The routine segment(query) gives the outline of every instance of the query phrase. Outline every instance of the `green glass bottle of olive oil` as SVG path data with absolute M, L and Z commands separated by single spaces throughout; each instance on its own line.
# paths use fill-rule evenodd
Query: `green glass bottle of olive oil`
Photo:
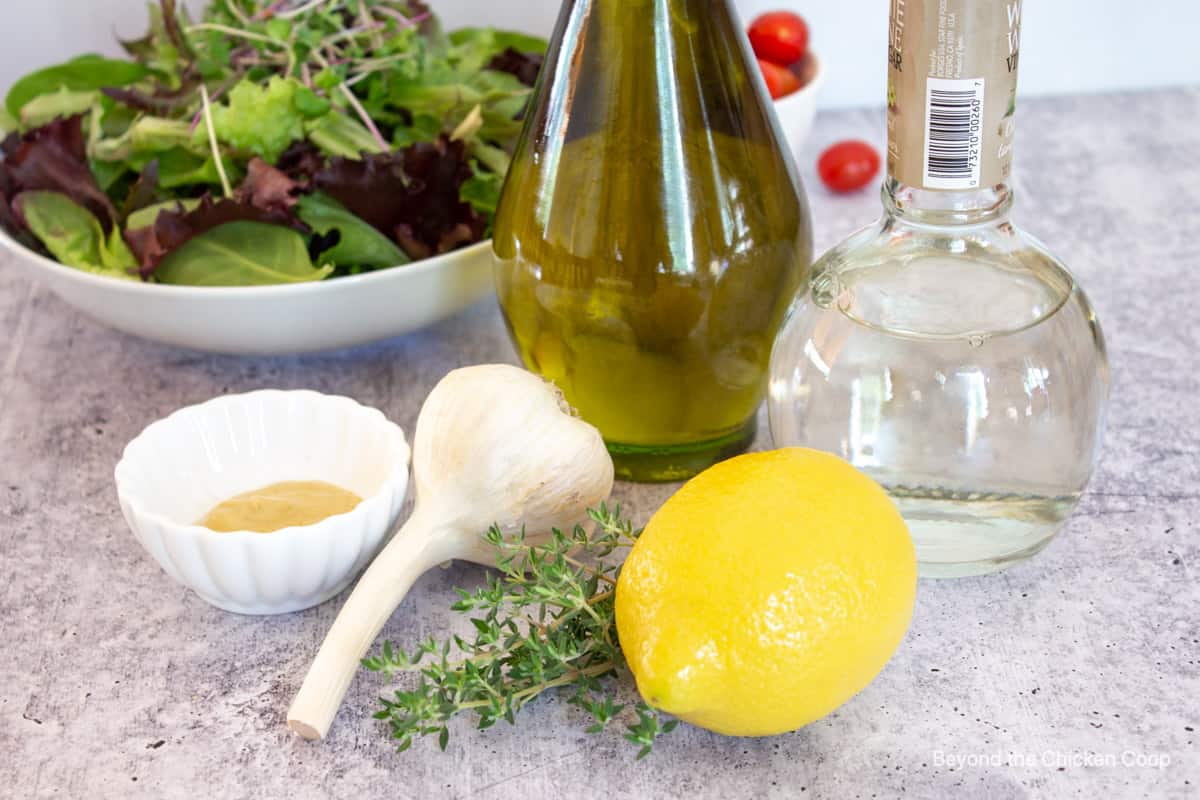
M 500 202 L 494 238 L 498 295 L 509 330 L 527 367 L 556 383 L 579 413 L 603 433 L 621 478 L 646 481 L 683 479 L 747 447 L 754 437 L 757 410 L 764 396 L 771 347 L 790 298 L 807 278 L 811 260 L 811 220 L 798 176 L 788 156 L 747 43 L 727 0 L 565 0 Z

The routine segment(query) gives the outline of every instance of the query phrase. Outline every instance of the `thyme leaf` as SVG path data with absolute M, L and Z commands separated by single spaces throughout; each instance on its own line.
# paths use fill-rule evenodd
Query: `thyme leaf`
M 659 712 L 643 702 L 632 705 L 617 703 L 613 693 L 616 676 L 629 673 L 615 632 L 615 585 L 620 566 L 603 560 L 617 550 L 634 545 L 639 534 L 616 506 L 589 510 L 594 531 L 580 525 L 568 532 L 555 529 L 547 542 L 531 543 L 524 534 L 509 538 L 495 526 L 484 537 L 495 550 L 497 570 L 476 590 L 455 589 L 458 599 L 450 608 L 469 617 L 472 636 L 453 635 L 441 641 L 430 638 L 408 652 L 385 640 L 377 655 L 363 659 L 363 667 L 391 679 L 410 674 L 409 688 L 395 688 L 390 697 L 382 697 L 375 718 L 386 723 L 401 752 L 408 749 L 418 737 L 435 736 L 443 751 L 449 742 L 449 721 L 462 713 L 473 714 L 481 731 L 503 720 L 511 724 L 524 706 L 551 689 L 573 690 L 566 701 L 587 713 L 590 720 L 586 733 L 601 733 L 616 719 L 625 722 L 624 738 L 639 748 L 637 758 L 648 756 L 657 738 L 675 728 L 677 720 L 662 720 Z

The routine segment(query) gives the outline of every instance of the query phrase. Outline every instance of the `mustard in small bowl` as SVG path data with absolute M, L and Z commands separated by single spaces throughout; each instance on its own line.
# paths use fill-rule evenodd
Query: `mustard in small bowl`
M 215 606 L 241 614 L 274 614 L 303 610 L 337 595 L 369 563 L 396 525 L 407 490 L 410 450 L 403 431 L 380 412 L 346 398 L 305 391 L 264 391 L 224 396 L 180 410 L 151 425 L 128 445 L 114 472 L 120 504 L 132 532 L 166 573 Z M 203 525 L 216 508 L 249 492 L 257 494 L 257 509 L 280 524 L 256 524 L 248 517 L 245 530 L 233 525 Z M 280 483 L 309 488 L 323 483 L 355 498 L 321 509 L 288 507 L 292 501 L 305 502 L 279 491 Z M 309 524 L 286 524 L 293 519 Z

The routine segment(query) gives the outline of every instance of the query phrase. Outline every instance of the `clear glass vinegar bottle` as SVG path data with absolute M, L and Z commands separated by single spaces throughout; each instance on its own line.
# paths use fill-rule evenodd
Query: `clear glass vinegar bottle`
M 493 236 L 498 297 L 512 338 L 527 367 L 555 382 L 572 405 L 604 434 L 621 479 L 677 481 L 745 448 L 754 437 L 756 414 L 766 392 L 769 355 L 787 306 L 811 266 L 810 214 L 793 164 L 785 151 L 741 27 L 726 0 L 566 0 L 501 198 Z
M 806 445 L 839 454 L 883 484 L 897 503 L 914 537 L 922 576 L 949 577 L 995 571 L 1034 555 L 1049 542 L 1073 510 L 1090 476 L 1100 446 L 1109 380 L 1103 335 L 1087 298 L 1065 266 L 1008 219 L 1013 200 L 1009 180 L 1020 19 L 1020 0 L 948 0 L 941 12 L 934 0 L 893 0 L 889 44 L 889 174 L 883 189 L 884 215 L 877 223 L 852 235 L 817 261 L 811 282 L 798 295 L 772 354 L 769 398 L 770 422 L 776 445 Z

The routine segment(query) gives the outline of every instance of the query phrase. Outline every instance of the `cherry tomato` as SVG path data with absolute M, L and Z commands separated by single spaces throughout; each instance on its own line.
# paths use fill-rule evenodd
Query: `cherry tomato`
M 818 171 L 821 179 L 829 189 L 835 192 L 847 192 L 859 189 L 871 182 L 880 168 L 880 156 L 870 144 L 857 140 L 849 140 L 836 143 L 822 153 L 818 162 Z
M 759 58 L 758 63 L 771 97 L 777 99 L 793 93 L 802 87 L 799 78 L 790 70 Z
M 807 24 L 799 15 L 786 11 L 777 11 L 763 14 L 754 20 L 747 31 L 753 50 L 757 57 L 781 66 L 791 65 L 803 57 L 807 49 L 809 36 Z

